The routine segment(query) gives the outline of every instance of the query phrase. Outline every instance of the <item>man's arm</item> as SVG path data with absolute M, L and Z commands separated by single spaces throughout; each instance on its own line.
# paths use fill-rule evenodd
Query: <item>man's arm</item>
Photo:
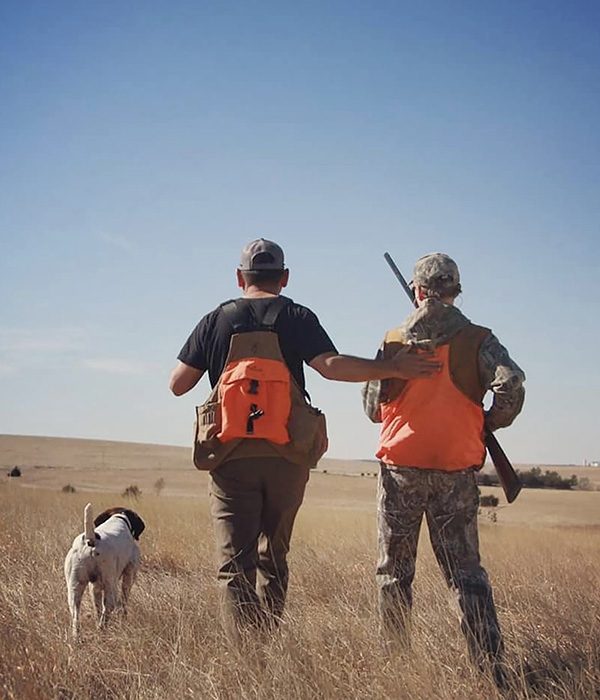
M 427 351 L 415 353 L 405 348 L 389 359 L 370 359 L 362 358 L 330 352 L 320 354 L 310 361 L 309 365 L 325 378 L 331 380 L 351 382 L 360 382 L 390 378 L 412 379 L 418 377 L 423 378 L 439 371 L 441 366 L 437 360 L 432 359 L 432 353 Z
M 510 357 L 506 349 L 492 333 L 482 343 L 479 354 L 479 371 L 483 386 L 494 393 L 491 408 L 486 412 L 485 421 L 486 428 L 491 431 L 508 426 L 512 423 L 523 407 L 525 392 L 523 385 L 525 374 L 520 368 Z
M 169 388 L 176 397 L 184 394 L 193 388 L 199 381 L 204 374 L 204 371 L 178 361 L 178 363 L 171 373 Z

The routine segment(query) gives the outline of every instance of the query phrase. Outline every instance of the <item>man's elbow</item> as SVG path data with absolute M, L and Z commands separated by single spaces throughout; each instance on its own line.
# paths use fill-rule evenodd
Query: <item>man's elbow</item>
M 176 396 L 180 396 L 185 393 L 194 388 L 205 372 L 192 367 L 180 362 L 173 370 L 170 377 L 169 387 L 171 392 Z
M 314 369 L 325 379 L 330 380 L 337 380 L 337 372 L 334 364 L 326 361 Z
M 180 396 L 188 392 L 196 383 L 192 384 L 184 377 L 178 376 L 174 374 L 170 377 L 169 388 L 174 396 Z
M 169 384 L 169 388 L 174 396 L 180 396 L 184 394 L 187 390 L 180 384 L 176 378 L 171 378 Z
M 337 379 L 337 373 L 336 369 L 339 362 L 337 358 L 341 357 L 334 353 L 327 353 L 313 359 L 309 364 L 316 372 L 324 378 L 329 380 L 333 380 Z

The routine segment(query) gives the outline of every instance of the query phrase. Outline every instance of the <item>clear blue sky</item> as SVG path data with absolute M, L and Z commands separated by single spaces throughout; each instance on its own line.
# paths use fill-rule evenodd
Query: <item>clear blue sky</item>
M 168 374 L 188 333 L 202 315 L 236 292 L 234 272 L 242 245 L 261 235 L 283 245 L 292 274 L 288 294 L 316 311 L 341 352 L 372 356 L 386 329 L 400 322 L 410 309 L 381 255 L 388 249 L 408 275 L 417 256 L 438 249 L 455 257 L 463 275 L 462 311 L 476 322 L 492 327 L 528 375 L 526 408 L 516 424 L 498 435 L 515 462 L 555 463 L 599 459 L 598 408 L 600 204 L 600 8 L 596 2 L 219 2 L 3 2 L 0 8 L 0 397 L 0 432 L 90 437 L 188 445 L 194 406 L 208 391 L 206 380 L 191 394 L 177 400 L 167 392 Z M 308 389 L 329 417 L 332 457 L 370 457 L 374 450 L 378 431 L 362 416 L 358 386 L 327 383 L 308 369 Z

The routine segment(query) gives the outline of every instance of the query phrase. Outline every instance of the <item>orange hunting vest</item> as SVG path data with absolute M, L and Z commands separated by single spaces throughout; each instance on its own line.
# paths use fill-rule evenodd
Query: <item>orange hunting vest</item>
M 274 327 L 279 313 L 288 301 L 283 297 L 277 297 L 253 330 L 242 332 L 235 321 L 236 302 L 230 302 L 223 307 L 223 312 L 232 323 L 233 331 L 224 370 L 208 398 L 201 406 L 196 407 L 193 457 L 195 466 L 202 470 L 213 470 L 226 460 L 255 457 L 281 457 L 298 465 L 314 467 L 327 449 L 328 444 L 325 414 L 310 404 L 307 393 L 297 384 L 285 362 Z
M 430 377 L 402 382 L 396 385 L 398 394 L 381 405 L 382 423 L 377 457 L 386 464 L 452 471 L 481 466 L 485 460 L 483 400 L 485 389 L 481 385 L 478 369 L 478 354 L 481 343 L 491 331 L 470 323 L 446 344 L 436 348 L 435 356 L 442 364 L 441 372 Z M 402 331 L 396 330 L 387 334 L 385 342 L 387 356 L 396 351 L 405 343 Z

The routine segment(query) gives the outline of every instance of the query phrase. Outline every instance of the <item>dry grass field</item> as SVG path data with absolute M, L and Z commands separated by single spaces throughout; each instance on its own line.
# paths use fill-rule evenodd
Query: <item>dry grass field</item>
M 313 474 L 295 532 L 290 559 L 292 575 L 285 624 L 275 637 L 233 649 L 222 632 L 213 568 L 212 537 L 206 494 L 206 477 L 189 466 L 187 451 L 180 448 L 0 436 L 0 465 L 20 464 L 24 476 L 0 480 L 0 697 L 13 699 L 62 698 L 166 700 L 178 698 L 411 698 L 501 698 L 492 684 L 469 665 L 454 602 L 444 585 L 423 532 L 416 578 L 413 645 L 410 652 L 385 653 L 379 641 L 375 611 L 374 561 L 375 541 L 374 479 L 318 473 Z M 510 698 L 600 698 L 600 492 L 524 491 L 514 505 L 496 509 L 495 521 L 485 512 L 481 518 L 482 557 L 493 581 L 500 620 L 506 635 L 508 660 L 513 672 Z M 82 506 L 91 499 L 96 510 L 123 502 L 119 492 L 132 483 L 139 486 L 143 496 L 131 504 L 148 523 L 141 540 L 143 568 L 133 589 L 128 621 L 117 620 L 103 633 L 95 628 L 90 599 L 84 599 L 81 644 L 71 644 L 62 564 L 73 537 L 82 530 Z M 152 491 L 158 477 L 166 482 L 160 496 Z M 60 492 L 67 482 L 77 488 L 74 494 Z

